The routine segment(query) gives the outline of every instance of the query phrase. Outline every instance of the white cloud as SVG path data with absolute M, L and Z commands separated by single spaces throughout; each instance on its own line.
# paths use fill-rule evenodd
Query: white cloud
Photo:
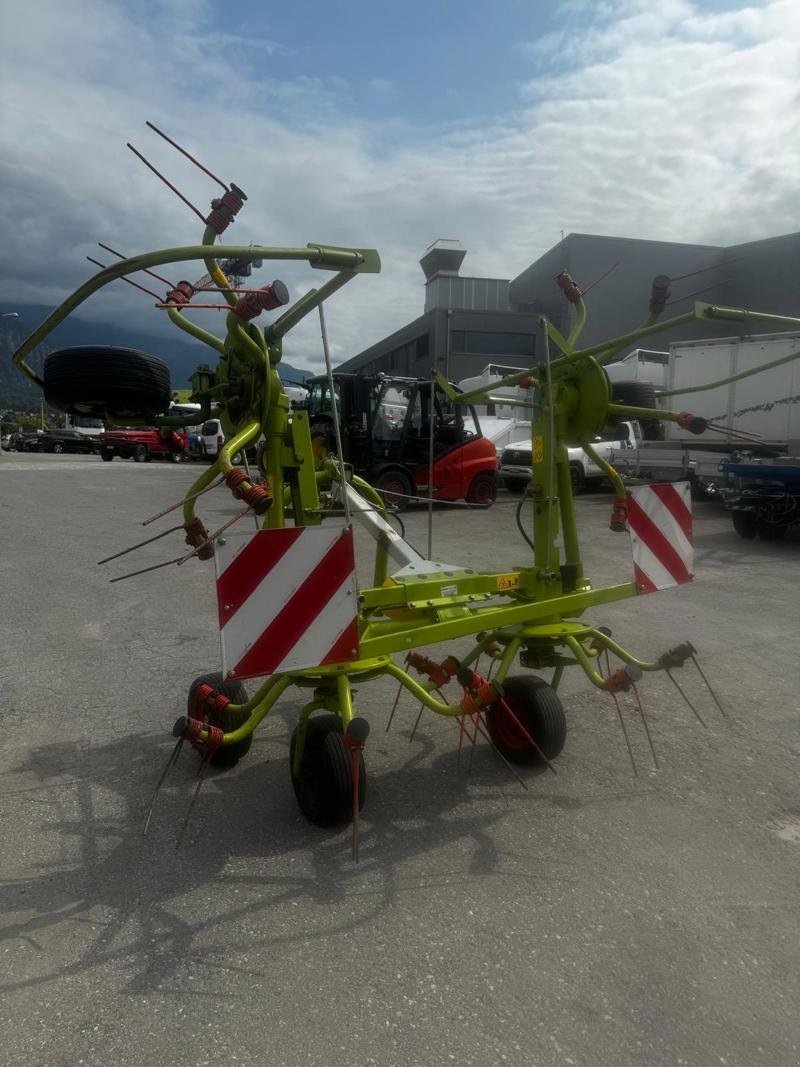
M 297 246 L 313 241 L 378 247 L 385 267 L 381 276 L 357 278 L 327 304 L 328 331 L 337 358 L 354 354 L 422 312 L 424 280 L 417 260 L 440 233 L 459 238 L 469 250 L 464 271 L 511 278 L 558 240 L 560 230 L 731 244 L 798 228 L 800 5 L 788 0 L 709 14 L 687 0 L 570 3 L 570 37 L 552 37 L 530 52 L 535 73 L 544 54 L 554 61 L 490 122 L 462 121 L 447 128 L 415 127 L 402 118 L 370 123 L 352 118 L 354 87 L 327 71 L 314 78 L 275 79 L 260 58 L 283 48 L 276 29 L 246 40 L 230 35 L 222 42 L 201 32 L 208 5 L 194 5 L 190 38 L 173 5 L 152 5 L 145 20 L 120 3 L 84 0 L 79 20 L 67 4 L 29 0 L 25 20 L 6 15 L 2 29 L 4 114 L 0 145 L 4 192 L 0 212 L 6 243 L 4 299 L 56 304 L 91 272 L 83 258 L 99 239 L 127 253 L 199 241 L 200 223 L 123 146 L 130 139 L 205 212 L 214 184 L 143 126 L 148 117 L 250 197 L 227 242 Z M 88 303 L 80 314 L 129 320 L 157 332 L 163 326 L 146 298 L 119 283 Z M 287 359 L 320 363 L 316 317 L 287 338 Z M 296 293 L 321 281 L 318 272 L 279 265 L 261 271 L 262 282 L 281 275 Z M 203 272 L 189 265 L 163 273 L 190 277 Z

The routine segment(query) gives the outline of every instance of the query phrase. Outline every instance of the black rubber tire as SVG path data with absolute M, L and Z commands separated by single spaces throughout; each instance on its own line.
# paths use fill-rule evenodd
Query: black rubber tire
M 57 442 L 53 445 L 52 452 L 56 454 L 62 454 L 64 451 L 64 447 L 62 443 Z
M 740 509 L 733 509 L 732 514 L 733 528 L 740 537 L 750 540 L 754 539 L 758 531 L 758 520 L 756 514 L 753 512 Z
M 373 484 L 375 489 L 379 492 L 387 508 L 398 511 L 406 510 L 410 502 L 408 497 L 415 494 L 415 489 L 409 476 L 400 470 L 392 469 L 383 472 L 377 476 Z
M 138 444 L 134 447 L 133 454 L 133 458 L 135 462 L 144 462 L 148 460 L 149 456 L 149 452 L 146 445 L 142 444 Z
M 539 677 L 531 675 L 521 675 L 508 678 L 503 682 L 504 700 L 547 759 L 552 760 L 562 751 L 566 739 L 567 725 L 563 706 L 558 696 L 549 684 Z M 498 703 L 488 708 L 486 714 L 488 729 L 494 743 L 502 754 L 511 762 L 522 765 L 541 763 L 541 758 L 536 749 L 519 729 L 502 704 Z
M 586 481 L 585 474 L 581 466 L 576 463 L 569 464 L 570 473 L 570 477 L 573 493 L 580 493 L 585 487 Z
M 495 502 L 497 494 L 497 486 L 496 477 L 488 472 L 480 472 L 472 479 L 466 495 L 466 501 L 484 508 L 488 508 Z
M 524 490 L 527 483 L 525 479 L 503 477 L 503 484 L 508 491 L 512 493 L 522 493 Z
M 295 777 L 293 770 L 298 729 L 293 730 L 290 748 L 290 773 L 293 789 L 300 809 L 311 822 L 320 827 L 330 827 L 345 824 L 352 819 L 353 797 L 352 757 L 345 745 L 339 715 L 329 714 L 310 717 L 308 724 L 304 752 L 299 776 Z M 363 808 L 366 792 L 366 771 L 362 752 L 360 753 L 359 774 L 359 811 Z
M 221 728 L 228 732 L 243 725 L 249 717 L 246 713 L 233 712 L 227 711 L 221 714 L 210 710 L 205 706 L 198 708 L 195 696 L 197 689 L 202 685 L 208 685 L 221 692 L 236 704 L 244 704 L 248 699 L 248 695 L 242 683 L 234 681 L 224 681 L 221 672 L 213 672 L 196 677 L 190 687 L 187 699 L 187 716 Z M 220 747 L 211 758 L 210 762 L 214 767 L 227 768 L 233 767 L 250 749 L 252 742 L 252 734 L 243 740 L 234 744 Z
M 651 408 L 656 406 L 655 397 L 655 387 L 652 383 L 636 381 L 612 382 L 612 402 L 634 406 Z
M 626 404 L 633 406 L 652 408 L 657 407 L 655 387 L 652 383 L 636 381 L 612 382 L 612 402 Z M 644 438 L 648 440 L 656 440 L 663 439 L 663 424 L 656 419 L 643 418 L 639 420 Z M 620 421 L 624 421 L 625 416 L 613 416 L 610 420 L 610 425 L 617 425 Z
M 758 522 L 757 529 L 759 538 L 764 541 L 783 541 L 787 532 L 787 525 L 778 525 L 766 522 L 762 520 Z
M 149 418 L 168 412 L 171 396 L 169 368 L 165 362 L 149 354 L 126 348 L 102 346 L 78 346 L 53 352 L 45 358 L 42 374 L 45 400 L 53 407 L 74 414 L 101 417 L 107 415 L 122 422 L 135 418 Z
M 179 452 L 170 452 L 169 458 L 172 463 L 179 463 L 183 461 L 184 457 L 184 452 L 183 451 Z
M 107 449 L 101 448 L 100 453 L 101 459 L 106 462 L 109 462 L 113 460 L 115 454 L 113 449 Z

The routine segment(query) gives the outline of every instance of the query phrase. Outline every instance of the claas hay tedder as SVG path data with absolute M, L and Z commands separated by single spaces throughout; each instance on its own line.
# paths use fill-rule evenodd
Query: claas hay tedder
M 690 413 L 614 404 L 604 367 L 635 341 L 681 323 L 762 320 L 798 327 L 800 320 L 698 303 L 684 314 L 664 319 L 670 279 L 655 278 L 644 323 L 628 333 L 582 349 L 578 344 L 587 317 L 581 290 L 565 272 L 555 279 L 574 312 L 567 336 L 542 316 L 543 358 L 536 366 L 464 395 L 443 380 L 430 383 L 461 403 L 485 402 L 499 384 L 533 386 L 531 530 L 520 527 L 531 550 L 527 563 L 507 572 L 481 571 L 423 557 L 394 529 L 383 496 L 344 464 L 335 410 L 336 450 L 321 452 L 313 447 L 307 411 L 291 409 L 278 374 L 284 336 L 316 309 L 332 392 L 335 397 L 322 304 L 354 278 L 381 270 L 377 251 L 312 243 L 299 248 L 216 244 L 245 205 L 245 193 L 202 168 L 223 190 L 204 215 L 201 243 L 139 254 L 103 267 L 62 303 L 13 355 L 14 364 L 62 411 L 102 418 L 108 424 L 153 425 L 178 448 L 177 426 L 192 421 L 186 414 L 170 418 L 170 375 L 165 363 L 148 354 L 117 348 L 75 347 L 48 354 L 40 375 L 27 362 L 30 353 L 66 316 L 108 283 L 142 272 L 167 284 L 166 294 L 150 293 L 175 326 L 214 350 L 217 366 L 201 365 L 191 379 L 198 424 L 213 416 L 221 421 L 227 442 L 173 510 L 182 509 L 181 525 L 188 549 L 168 564 L 215 560 L 223 670 L 198 676 L 189 689 L 187 714 L 174 723 L 176 745 L 162 779 L 187 739 L 201 754 L 198 787 L 208 766 L 231 767 L 248 752 L 254 731 L 291 686 L 309 693 L 291 738 L 290 774 L 299 807 L 318 826 L 353 823 L 354 845 L 366 787 L 364 750 L 370 726 L 354 709 L 354 688 L 390 675 L 429 712 L 456 720 L 460 745 L 484 737 L 525 784 L 516 767 L 539 762 L 551 767 L 566 741 L 566 718 L 557 690 L 565 668 L 577 665 L 595 688 L 613 697 L 625 729 L 617 694 L 632 689 L 641 712 L 637 683 L 647 671 L 670 672 L 697 658 L 691 643 L 678 643 L 651 662 L 642 661 L 615 641 L 608 629 L 583 620 L 588 610 L 691 578 L 691 518 L 688 486 L 655 486 L 627 492 L 618 474 L 592 448 L 593 437 L 618 419 L 657 417 L 701 434 L 708 423 Z M 583 447 L 615 486 L 610 528 L 632 534 L 634 578 L 601 589 L 592 584 L 581 559 L 567 448 Z M 279 279 L 258 289 L 234 286 L 219 265 L 221 260 L 298 262 L 331 276 L 290 305 L 288 289 Z M 224 485 L 242 506 L 223 527 L 210 533 L 197 513 L 205 494 Z M 374 540 L 373 580 L 367 587 L 356 583 L 352 523 L 359 523 Z M 198 326 L 189 315 L 221 303 L 227 310 L 224 340 Z M 174 283 L 156 273 L 174 263 L 204 263 L 204 278 Z M 258 531 L 241 537 L 229 528 L 246 513 L 258 516 Z M 260 440 L 257 472 L 232 460 Z M 460 653 L 433 656 L 421 650 L 458 640 Z M 268 326 L 255 325 L 261 313 L 273 313 Z M 477 669 L 482 656 L 491 664 L 485 675 Z M 242 682 L 258 679 L 251 697 Z

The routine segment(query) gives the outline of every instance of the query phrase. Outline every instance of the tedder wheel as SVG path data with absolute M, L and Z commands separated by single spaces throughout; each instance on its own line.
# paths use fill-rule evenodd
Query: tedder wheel
M 581 466 L 575 462 L 570 465 L 570 477 L 573 493 L 579 493 L 584 489 L 586 480 L 584 472 Z
M 162 360 L 132 349 L 102 346 L 78 346 L 50 353 L 45 359 L 42 374 L 45 400 L 58 409 L 75 415 L 90 415 L 124 423 L 132 419 L 148 419 L 168 411 L 171 397 L 169 368 Z
M 380 494 L 386 507 L 399 511 L 405 510 L 410 502 L 408 498 L 414 494 L 414 487 L 408 475 L 399 470 L 389 470 L 379 474 L 374 483 L 374 487 Z
M 226 711 L 221 714 L 212 710 L 205 705 L 198 705 L 197 690 L 201 685 L 209 685 L 215 690 L 221 692 L 236 704 L 244 704 L 248 699 L 247 691 L 240 682 L 224 681 L 221 672 L 214 672 L 196 677 L 190 687 L 187 702 L 187 715 L 229 732 L 243 725 L 249 717 L 248 713 Z M 252 742 L 252 734 L 236 743 L 218 748 L 209 762 L 216 767 L 228 768 L 234 766 L 250 749 Z
M 309 717 L 304 750 L 299 776 L 294 775 L 294 758 L 298 729 L 293 731 L 290 748 L 290 771 L 294 792 L 301 810 L 311 822 L 321 827 L 329 827 L 345 823 L 352 818 L 353 797 L 352 757 L 345 744 L 339 715 L 330 714 Z M 359 811 L 363 807 L 366 791 L 366 775 L 363 753 L 359 753 Z
M 508 678 L 503 682 L 504 701 L 548 760 L 554 759 L 562 750 L 565 742 L 567 726 L 565 714 L 560 699 L 548 683 L 536 676 L 522 675 Z M 540 755 L 501 702 L 487 709 L 487 722 L 490 735 L 497 748 L 509 761 L 519 764 L 529 764 L 540 762 Z
M 469 487 L 466 497 L 467 502 L 487 508 L 495 501 L 497 494 L 496 478 L 493 474 L 486 472 L 481 472 L 474 477 Z
M 147 460 L 149 454 L 146 445 L 142 444 L 137 444 L 134 449 L 133 456 L 135 462 L 143 462 Z
M 758 520 L 756 514 L 753 512 L 740 509 L 734 509 L 732 513 L 733 527 L 735 531 L 740 537 L 751 540 L 755 538 L 758 531 Z

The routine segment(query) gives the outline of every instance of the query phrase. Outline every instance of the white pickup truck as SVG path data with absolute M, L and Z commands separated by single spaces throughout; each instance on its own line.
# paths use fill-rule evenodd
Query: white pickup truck
M 498 474 L 506 488 L 513 492 L 521 492 L 532 478 L 531 441 L 529 437 L 524 440 L 512 442 L 501 453 Z M 591 443 L 594 450 L 605 460 L 614 454 L 618 457 L 626 451 L 636 452 L 642 440 L 641 429 L 637 421 L 624 421 L 594 438 Z M 568 449 L 569 461 L 573 492 L 579 492 L 589 483 L 598 483 L 605 477 L 604 473 L 580 447 Z

